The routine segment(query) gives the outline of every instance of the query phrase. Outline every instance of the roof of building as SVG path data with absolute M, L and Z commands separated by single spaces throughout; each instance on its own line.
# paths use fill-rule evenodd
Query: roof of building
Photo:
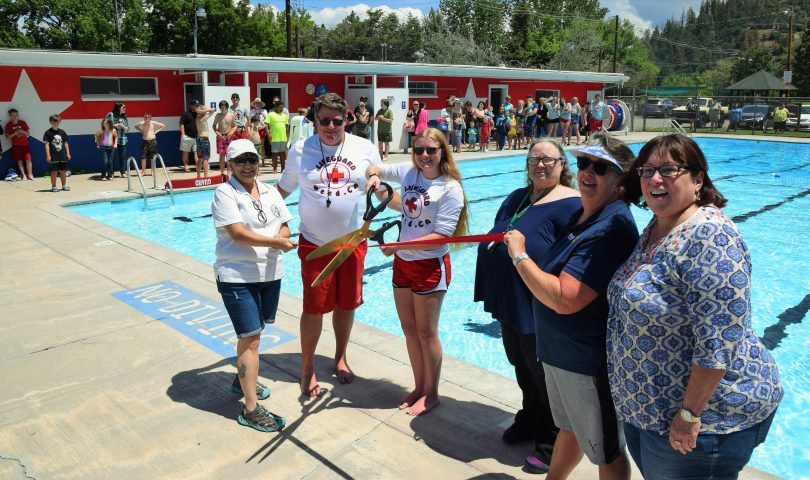
M 487 66 L 379 62 L 373 61 L 352 61 L 304 58 L 251 57 L 241 57 L 217 55 L 171 55 L 18 49 L 0 49 L 0 65 L 27 66 L 86 67 L 125 69 L 168 69 L 225 71 L 298 72 L 358 75 L 433 76 L 445 76 L 553 81 L 592 82 L 606 84 L 629 82 L 629 77 L 621 73 L 566 71 Z
M 753 74 L 726 88 L 728 90 L 745 90 L 750 91 L 773 90 L 782 90 L 793 89 L 786 86 L 783 80 L 778 78 L 764 70 L 761 70 Z

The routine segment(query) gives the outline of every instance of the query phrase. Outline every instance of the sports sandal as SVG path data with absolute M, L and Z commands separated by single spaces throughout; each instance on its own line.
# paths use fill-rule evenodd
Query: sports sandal
M 524 471 L 531 474 L 544 474 L 548 473 L 549 469 L 549 465 L 542 461 L 538 456 L 537 451 L 535 453 L 529 456 L 525 460 L 524 467 Z
M 257 398 L 260 400 L 264 400 L 270 397 L 270 389 L 262 384 L 257 382 L 256 391 Z M 231 392 L 239 395 L 243 395 L 243 391 L 240 384 L 238 374 L 237 374 L 231 386 Z
M 284 418 L 274 414 L 258 403 L 256 409 L 252 412 L 248 413 L 243 410 L 238 418 L 238 422 L 242 425 L 250 427 L 263 432 L 273 432 L 282 430 L 286 423 Z

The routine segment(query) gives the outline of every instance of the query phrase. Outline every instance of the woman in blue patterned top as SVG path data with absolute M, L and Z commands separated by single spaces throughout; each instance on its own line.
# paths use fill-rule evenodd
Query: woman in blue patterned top
M 608 292 L 610 307 L 607 342 L 609 375 L 612 394 L 631 454 L 645 478 L 689 479 L 694 478 L 736 479 L 757 445 L 764 441 L 783 393 L 775 361 L 752 330 L 750 303 L 751 262 L 747 246 L 733 222 L 719 209 L 727 203 L 709 179 L 707 162 L 697 143 L 683 135 L 668 135 L 655 138 L 644 146 L 624 182 L 626 200 L 652 210 L 655 215 L 642 234 L 636 249 L 612 279 Z

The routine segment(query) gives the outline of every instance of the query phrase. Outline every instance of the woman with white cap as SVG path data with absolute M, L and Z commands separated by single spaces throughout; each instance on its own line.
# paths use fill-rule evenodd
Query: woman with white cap
M 258 350 L 261 332 L 266 324 L 274 322 L 280 295 L 280 286 L 283 269 L 281 254 L 295 247 L 289 239 L 290 231 L 287 224 L 292 218 L 278 190 L 257 180 L 259 156 L 252 142 L 246 139 L 236 139 L 228 145 L 227 153 L 234 175 L 216 189 L 212 204 L 212 213 L 217 235 L 215 270 L 217 286 L 238 338 L 237 349 L 237 362 L 238 372 L 231 387 L 232 392 L 244 395 L 245 406 L 238 418 L 240 424 L 265 432 L 278 431 L 284 427 L 285 420 L 256 402 L 270 396 L 270 390 L 258 381 L 259 359 Z
M 617 268 L 628 258 L 638 239 L 638 231 L 627 204 L 621 198 L 620 179 L 634 159 L 632 151 L 622 142 L 611 137 L 598 136 L 595 144 L 571 152 L 576 156 L 578 169 L 577 178 L 583 207 L 556 238 L 541 261 L 537 264 L 527 255 L 524 235 L 518 230 L 507 231 L 504 240 L 515 267 L 534 297 L 533 306 L 538 358 L 542 362 L 553 420 L 560 430 L 555 442 L 548 475 L 548 479 L 565 479 L 585 455 L 598 466 L 600 479 L 629 479 L 630 469 L 617 423 L 607 377 L 606 332 L 608 309 L 606 294 L 608 284 Z

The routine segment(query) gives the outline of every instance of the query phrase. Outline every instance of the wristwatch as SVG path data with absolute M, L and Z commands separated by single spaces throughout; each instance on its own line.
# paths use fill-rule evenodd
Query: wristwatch
M 680 411 L 680 415 L 681 419 L 688 423 L 696 423 L 701 420 L 700 416 L 695 414 L 691 411 L 687 409 L 682 407 Z
M 528 259 L 530 258 L 526 252 L 524 252 L 515 256 L 512 260 L 513 266 L 517 266 L 517 264 L 523 260 Z

